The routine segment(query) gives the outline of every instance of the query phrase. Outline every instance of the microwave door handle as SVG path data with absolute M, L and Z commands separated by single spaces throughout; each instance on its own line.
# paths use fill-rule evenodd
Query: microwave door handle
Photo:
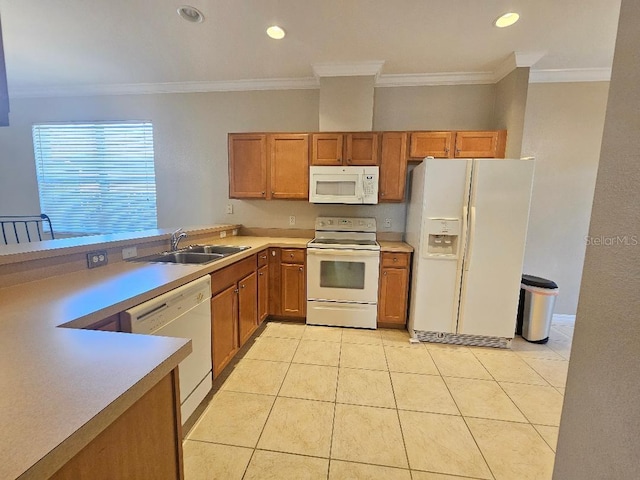
M 359 175 L 359 182 L 357 182 L 357 189 L 360 190 L 356 192 L 356 195 L 359 201 L 363 201 L 364 199 L 364 182 L 365 180 L 364 175 Z

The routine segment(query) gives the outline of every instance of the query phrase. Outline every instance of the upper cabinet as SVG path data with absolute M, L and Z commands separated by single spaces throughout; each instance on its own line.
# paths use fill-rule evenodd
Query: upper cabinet
M 439 158 L 504 158 L 506 142 L 506 130 L 499 131 L 467 131 L 445 132 L 411 132 L 409 157 L 413 159 L 421 159 L 428 156 Z
M 268 136 L 269 151 L 268 162 L 270 166 L 270 194 L 268 198 L 277 199 L 308 199 L 309 177 L 309 134 L 274 134 Z
M 506 130 L 500 131 L 469 131 L 456 133 L 455 148 L 455 157 L 462 158 L 504 158 L 505 154 L 506 140 Z
M 266 198 L 267 192 L 267 139 L 265 134 L 229 134 L 228 140 L 229 160 L 229 198 Z
M 229 198 L 297 199 L 308 199 L 309 134 L 229 134 L 228 138 L 229 158 Z
M 453 140 L 456 132 L 445 131 L 447 132 L 412 132 L 410 138 L 410 158 L 419 158 L 421 159 L 430 156 L 437 158 L 449 158 L 453 156 Z
M 407 165 L 407 132 L 382 132 L 381 137 L 380 173 L 379 188 L 379 202 L 400 202 L 404 200 Z
M 378 134 L 374 132 L 360 132 L 358 133 L 318 133 L 312 134 L 312 144 L 311 165 L 317 166 L 321 165 L 328 166 L 349 166 L 353 165 L 362 166 L 367 166 L 378 165 Z

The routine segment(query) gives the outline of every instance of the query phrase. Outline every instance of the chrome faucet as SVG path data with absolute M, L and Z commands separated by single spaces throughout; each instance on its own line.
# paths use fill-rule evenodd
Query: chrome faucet
M 178 250 L 178 245 L 181 239 L 188 237 L 187 233 L 183 232 L 183 228 L 178 229 L 172 233 L 171 238 L 171 251 L 175 251 Z

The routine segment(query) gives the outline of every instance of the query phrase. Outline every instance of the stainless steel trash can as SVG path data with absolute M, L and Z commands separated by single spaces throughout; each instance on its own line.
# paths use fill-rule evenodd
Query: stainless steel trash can
M 521 302 L 519 314 L 523 317 L 518 319 L 518 323 L 521 324 L 521 334 L 524 339 L 533 343 L 545 343 L 548 341 L 554 307 L 559 290 L 557 284 L 550 280 L 530 275 L 523 275 L 521 286 Z

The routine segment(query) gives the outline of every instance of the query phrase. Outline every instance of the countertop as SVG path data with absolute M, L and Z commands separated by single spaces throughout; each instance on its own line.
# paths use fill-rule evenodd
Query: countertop
M 191 350 L 190 340 L 80 329 L 256 253 L 265 247 L 305 247 L 310 238 L 259 237 L 231 236 L 212 243 L 251 246 L 247 250 L 207 265 L 154 264 L 128 261 L 53 277 L 0 289 L 0 350 L 2 354 L 0 373 L 0 423 L 3 427 L 0 443 L 0 478 L 42 478 L 53 474 L 187 356 Z M 411 247 L 401 242 L 382 242 L 384 251 L 411 251 Z

